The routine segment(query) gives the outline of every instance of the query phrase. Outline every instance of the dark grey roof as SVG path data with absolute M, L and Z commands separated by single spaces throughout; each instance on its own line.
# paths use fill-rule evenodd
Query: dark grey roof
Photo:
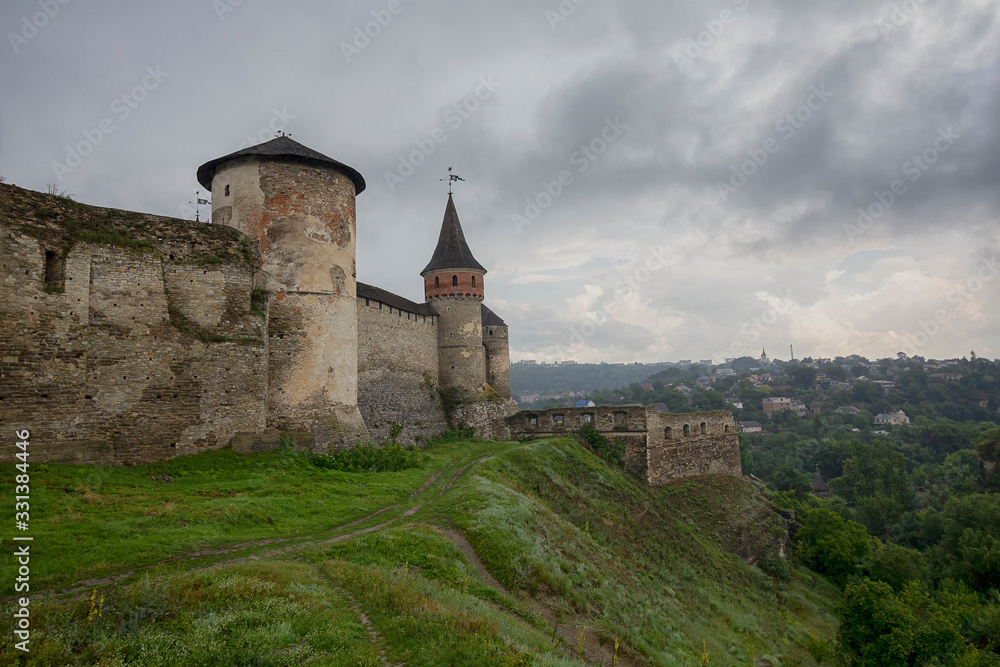
M 426 303 L 419 304 L 380 288 L 358 282 L 357 285 L 357 295 L 359 299 L 365 298 L 380 302 L 393 308 L 419 315 L 434 316 L 438 315 L 437 311 L 430 304 Z
M 437 246 L 429 263 L 421 273 L 421 276 L 433 271 L 448 269 L 471 269 L 486 273 L 486 269 L 475 259 L 466 241 L 452 196 L 450 193 Z
M 277 158 L 283 158 L 294 161 L 333 167 L 347 175 L 354 184 L 357 195 L 366 189 L 365 180 L 359 172 L 351 167 L 307 147 L 286 136 L 280 136 L 270 141 L 243 149 L 222 157 L 210 161 L 202 165 L 197 172 L 197 177 L 202 186 L 210 191 L 216 169 L 219 165 L 234 159 L 251 156 L 257 156 Z
M 507 326 L 505 322 L 500 317 L 484 304 L 481 304 L 481 313 L 482 325 L 486 327 L 490 326 L 494 327 Z
M 818 469 L 814 479 L 813 484 L 812 484 L 814 492 L 829 492 L 830 490 L 828 485 L 822 477 Z

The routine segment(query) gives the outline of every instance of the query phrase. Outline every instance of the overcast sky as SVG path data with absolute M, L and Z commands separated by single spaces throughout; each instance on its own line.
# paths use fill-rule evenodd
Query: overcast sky
M 456 204 L 472 251 L 487 269 L 487 303 L 510 324 L 512 359 L 648 362 L 758 355 L 787 358 L 792 343 L 797 357 L 847 355 L 1000 356 L 1000 7 L 995 0 L 721 0 L 702 2 L 565 0 L 463 1 L 178 0 L 152 1 L 4 0 L 0 112 L 0 172 L 8 183 L 43 191 L 52 183 L 84 203 L 190 218 L 198 165 L 284 130 L 299 142 L 359 169 L 369 186 L 358 198 L 358 279 L 421 301 L 420 271 L 432 255 L 446 202 L 448 166 L 467 180 L 456 185 Z

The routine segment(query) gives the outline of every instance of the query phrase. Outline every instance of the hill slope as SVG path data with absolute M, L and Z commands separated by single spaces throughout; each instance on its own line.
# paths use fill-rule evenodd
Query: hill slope
M 776 656 L 782 665 L 812 665 L 826 654 L 836 626 L 830 608 L 834 589 L 801 570 L 780 581 L 785 565 L 771 553 L 784 541 L 784 522 L 754 486 L 745 480 L 722 476 L 687 480 L 657 491 L 603 462 L 576 442 L 562 439 L 525 443 L 437 442 L 426 452 L 423 467 L 388 473 L 345 473 L 317 468 L 307 456 L 286 451 L 251 455 L 216 452 L 128 470 L 49 465 L 35 475 L 47 485 L 35 534 L 38 547 L 33 585 L 62 587 L 77 597 L 32 604 L 31 664 L 256 665 L 611 665 L 617 644 L 618 665 L 689 665 L 706 656 L 710 665 L 752 665 L 755 657 Z M 2 664 L 17 664 L 9 613 L 4 613 Z M 762 553 L 774 578 L 743 561 Z M 4 562 L 4 581 L 13 581 L 13 573 Z

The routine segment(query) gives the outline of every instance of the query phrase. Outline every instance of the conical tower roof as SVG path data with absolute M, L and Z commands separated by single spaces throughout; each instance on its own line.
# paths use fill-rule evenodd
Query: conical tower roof
M 437 246 L 429 263 L 421 273 L 422 276 L 434 271 L 460 269 L 469 269 L 486 273 L 486 269 L 475 259 L 466 241 L 452 196 L 450 193 L 449 196 Z
M 817 471 L 812 484 L 814 493 L 818 495 L 821 493 L 829 494 L 830 490 L 828 485 L 822 477 L 818 467 L 817 466 Z
M 355 185 L 356 194 L 360 194 L 367 186 L 361 174 L 353 168 L 318 152 L 286 136 L 281 135 L 272 140 L 246 148 L 208 162 L 201 166 L 197 172 L 197 177 L 202 186 L 211 192 L 211 186 L 217 167 L 226 162 L 243 157 L 252 156 L 279 158 L 310 164 L 317 164 L 334 168 L 348 176 Z

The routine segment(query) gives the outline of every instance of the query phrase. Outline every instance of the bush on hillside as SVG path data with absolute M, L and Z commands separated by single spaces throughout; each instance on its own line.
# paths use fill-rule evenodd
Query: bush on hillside
M 599 432 L 593 424 L 585 424 L 578 434 L 584 443 L 588 444 L 595 454 L 609 463 L 616 463 L 623 466 L 623 460 L 625 448 L 620 439 L 616 438 L 613 442 L 609 442 L 607 438 Z
M 420 466 L 422 462 L 421 452 L 415 448 L 406 449 L 396 443 L 380 447 L 375 445 L 362 445 L 328 454 L 313 454 L 310 458 L 310 463 L 318 468 L 348 472 L 394 472 Z

